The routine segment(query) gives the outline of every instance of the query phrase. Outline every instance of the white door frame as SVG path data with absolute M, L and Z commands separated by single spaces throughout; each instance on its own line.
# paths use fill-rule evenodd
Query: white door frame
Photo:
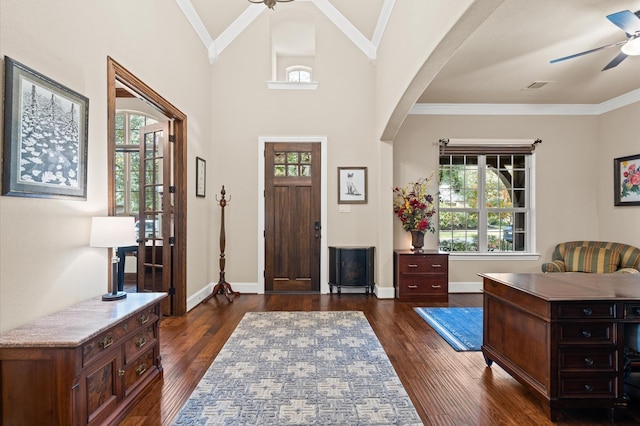
M 321 236 L 320 259 L 320 293 L 325 294 L 329 293 L 329 287 L 327 279 L 327 253 L 328 249 L 327 240 L 327 154 L 327 136 L 286 136 L 282 137 L 272 136 L 264 136 L 258 138 L 258 191 L 257 195 L 258 203 L 258 244 L 257 242 L 258 254 L 257 273 L 258 281 L 257 290 L 258 294 L 264 294 L 265 290 L 265 279 L 264 275 L 265 261 L 265 242 L 264 237 L 265 225 L 264 221 L 265 215 L 265 159 L 264 154 L 266 143 L 272 143 L 282 142 L 291 143 L 321 143 L 321 169 L 322 173 L 321 180 Z

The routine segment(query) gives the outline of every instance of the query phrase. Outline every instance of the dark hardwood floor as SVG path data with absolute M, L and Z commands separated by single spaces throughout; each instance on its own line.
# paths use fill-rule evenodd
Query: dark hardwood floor
M 196 307 L 185 316 L 163 318 L 160 325 L 162 362 L 164 369 L 164 380 L 153 387 L 120 424 L 125 425 L 170 425 L 193 390 L 245 313 L 251 311 L 295 311 L 358 310 L 364 312 L 397 372 L 425 425 L 551 425 L 538 401 L 516 381 L 495 364 L 490 369 L 486 366 L 481 352 L 456 352 L 425 322 L 412 309 L 417 306 L 482 306 L 481 294 L 451 294 L 448 303 L 405 303 L 358 294 L 328 295 L 256 295 L 242 294 L 230 304 L 220 295 Z M 564 411 L 556 424 L 586 426 L 612 424 L 605 410 L 586 410 Z M 640 408 L 634 401 L 631 408 L 617 415 L 615 425 L 640 425 Z

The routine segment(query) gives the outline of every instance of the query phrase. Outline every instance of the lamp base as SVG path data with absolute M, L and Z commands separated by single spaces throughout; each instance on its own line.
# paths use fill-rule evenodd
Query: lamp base
M 103 301 L 111 301 L 123 299 L 127 297 L 127 293 L 123 291 L 119 291 L 115 293 L 108 293 L 103 295 L 102 298 Z

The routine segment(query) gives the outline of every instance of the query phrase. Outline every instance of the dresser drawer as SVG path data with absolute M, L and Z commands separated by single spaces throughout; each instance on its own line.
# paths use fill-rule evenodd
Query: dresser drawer
M 154 323 L 142 329 L 136 333 L 125 342 L 125 364 L 127 364 L 138 356 L 140 352 L 152 346 L 156 341 L 156 333 Z
M 583 302 L 585 303 L 565 304 L 558 305 L 558 315 L 559 319 L 611 319 L 615 318 L 615 303 L 595 303 Z
M 143 379 L 145 377 L 150 374 L 156 369 L 156 363 L 155 347 L 151 347 L 137 359 L 125 367 L 124 379 L 125 383 L 125 395 L 128 395 Z
M 577 323 L 567 322 L 558 324 L 558 343 L 561 344 L 616 344 L 616 325 L 611 322 L 587 322 Z
M 561 371 L 615 371 L 617 368 L 617 356 L 618 352 L 613 348 L 609 350 L 591 350 L 586 348 L 579 351 L 561 350 L 559 352 L 558 366 Z
M 422 255 L 418 254 L 406 256 L 401 256 L 399 260 L 399 273 L 447 273 L 448 269 L 448 259 L 447 255 L 426 254 Z
M 563 397 L 570 398 L 572 397 L 585 398 L 615 397 L 616 393 L 618 379 L 615 373 L 610 375 L 578 376 L 564 376 L 560 377 L 559 388 L 559 393 L 558 397 L 563 398 Z
M 438 295 L 448 293 L 447 279 L 446 275 L 436 274 L 425 275 L 413 274 L 407 274 L 402 276 L 398 289 L 402 296 L 415 295 Z

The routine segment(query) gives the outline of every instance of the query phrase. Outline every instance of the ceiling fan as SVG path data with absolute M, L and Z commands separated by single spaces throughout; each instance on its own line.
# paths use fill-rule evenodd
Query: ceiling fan
M 612 47 L 621 46 L 620 52 L 601 70 L 603 71 L 612 68 L 620 64 L 628 56 L 640 55 L 640 10 L 634 13 L 628 10 L 624 10 L 607 16 L 608 20 L 623 30 L 627 34 L 627 39 L 619 42 L 603 46 L 557 59 L 551 60 L 550 63 L 554 63 L 574 58 Z

